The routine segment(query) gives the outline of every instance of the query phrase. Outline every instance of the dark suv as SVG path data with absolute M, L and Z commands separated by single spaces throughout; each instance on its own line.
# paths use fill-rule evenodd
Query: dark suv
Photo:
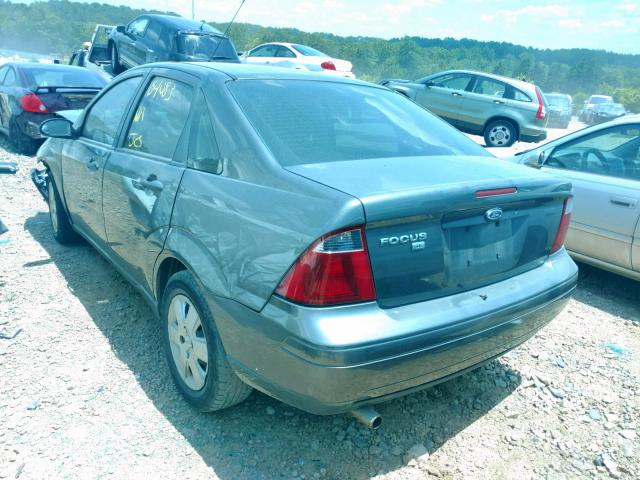
M 240 63 L 235 47 L 229 38 L 216 29 L 205 23 L 174 16 L 148 14 L 139 16 L 126 25 L 120 25 L 113 29 L 109 36 L 108 46 L 113 72 L 117 74 L 128 68 L 144 64 L 161 61 L 208 61 L 212 60 L 233 62 Z

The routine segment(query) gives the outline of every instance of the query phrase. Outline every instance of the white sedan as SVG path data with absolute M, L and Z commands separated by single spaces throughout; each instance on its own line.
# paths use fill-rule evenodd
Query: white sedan
M 352 65 L 349 61 L 333 58 L 322 52 L 310 47 L 298 44 L 275 42 L 260 45 L 246 52 L 241 56 L 241 60 L 246 63 L 263 64 L 293 68 L 301 70 L 318 71 L 329 74 L 351 78 L 356 78 L 352 71 Z

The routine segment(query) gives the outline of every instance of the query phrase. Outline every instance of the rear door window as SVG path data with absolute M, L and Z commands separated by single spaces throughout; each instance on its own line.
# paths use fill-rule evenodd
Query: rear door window
M 124 80 L 111 88 L 102 95 L 91 108 L 86 117 L 82 131 L 82 136 L 100 143 L 112 146 L 115 141 L 119 125 L 129 103 L 133 98 L 142 78 L 140 76 Z
M 18 85 L 17 84 L 17 78 L 14 69 L 9 67 L 9 69 L 4 79 L 3 85 L 9 87 Z
M 159 23 L 155 21 L 151 21 L 147 29 L 145 34 L 145 38 L 152 44 L 160 48 L 165 51 L 170 49 L 170 41 L 168 29 L 167 29 Z
M 172 158 L 177 145 L 188 118 L 193 96 L 193 87 L 185 83 L 172 79 L 160 76 L 155 76 L 148 85 L 136 109 L 128 129 L 124 144 L 124 148 L 146 153 L 167 159 Z
M 277 51 L 277 57 L 292 58 L 296 58 L 296 56 L 294 52 L 293 52 L 289 49 L 283 46 L 280 46 Z
M 259 47 L 253 50 L 249 55 L 249 57 L 275 57 L 278 49 L 278 45 L 264 45 L 266 46 Z
M 4 77 L 5 77 L 9 69 L 9 67 L 7 66 L 3 66 L 5 67 L 0 68 L 0 85 L 3 85 L 4 81 Z
M 506 84 L 502 82 L 492 79 L 484 77 L 478 77 L 474 87 L 473 92 L 476 93 L 492 97 L 503 98 L 505 94 L 506 90 Z

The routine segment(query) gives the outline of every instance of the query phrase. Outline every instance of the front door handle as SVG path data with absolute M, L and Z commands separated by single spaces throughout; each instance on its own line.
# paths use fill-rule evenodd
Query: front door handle
M 504 101 L 498 100 L 493 100 L 493 103 L 498 104 L 504 104 Z
M 615 205 L 629 208 L 633 208 L 636 206 L 637 200 L 632 198 L 620 196 L 614 196 L 610 197 L 610 202 Z
M 457 92 L 452 92 L 451 94 L 454 96 L 461 96 L 463 95 Z
M 100 166 L 100 164 L 99 159 L 97 159 L 93 157 L 92 157 L 87 161 L 86 165 L 87 169 L 94 171 L 95 171 L 99 170 Z

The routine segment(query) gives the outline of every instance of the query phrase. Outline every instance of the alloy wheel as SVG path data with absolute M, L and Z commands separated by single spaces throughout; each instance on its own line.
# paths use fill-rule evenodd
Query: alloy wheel
M 173 297 L 169 306 L 167 318 L 168 324 L 168 335 L 172 356 L 178 373 L 185 384 L 190 389 L 196 391 L 200 390 L 204 387 L 207 376 L 209 363 L 208 356 L 208 346 L 200 316 L 193 302 L 186 295 L 178 294 Z

